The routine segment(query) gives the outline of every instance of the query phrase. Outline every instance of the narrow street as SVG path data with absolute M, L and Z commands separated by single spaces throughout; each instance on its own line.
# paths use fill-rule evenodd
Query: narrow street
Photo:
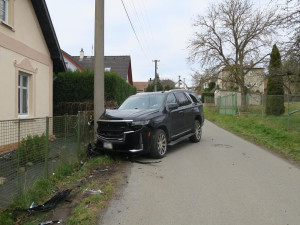
M 193 224 L 214 225 L 254 225 L 295 225 L 300 224 L 300 169 L 285 160 L 218 127 L 206 120 L 203 130 L 203 134 L 201 142 L 197 144 L 193 144 L 186 141 L 171 148 L 161 163 L 149 165 L 131 164 L 127 174 L 116 197 L 101 217 L 100 225 L 175 225 Z M 148 161 L 150 159 L 142 158 L 140 160 Z

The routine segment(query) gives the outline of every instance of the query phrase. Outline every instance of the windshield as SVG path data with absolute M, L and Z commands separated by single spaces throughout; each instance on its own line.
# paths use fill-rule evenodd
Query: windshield
M 119 108 L 120 110 L 137 109 L 156 109 L 161 107 L 163 103 L 164 98 L 164 94 L 153 94 L 151 95 L 137 95 L 129 97 Z

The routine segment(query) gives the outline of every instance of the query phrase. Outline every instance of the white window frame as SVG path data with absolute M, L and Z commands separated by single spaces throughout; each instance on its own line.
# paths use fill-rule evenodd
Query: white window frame
M 21 118 L 27 118 L 29 114 L 29 75 L 20 71 L 19 70 L 18 79 L 19 79 L 18 84 L 18 117 Z M 26 101 L 27 108 L 27 112 L 23 113 L 23 90 L 26 90 L 26 97 L 27 103 Z M 27 79 L 27 84 L 25 87 L 23 84 L 23 78 L 26 77 Z
M 4 2 L 4 9 L 5 10 L 1 9 L 0 10 L 4 12 L 4 17 L 5 15 L 4 21 L 1 17 L 0 20 L 1 21 L 2 21 L 7 24 L 8 24 L 8 0 L 0 0 L 0 1 Z

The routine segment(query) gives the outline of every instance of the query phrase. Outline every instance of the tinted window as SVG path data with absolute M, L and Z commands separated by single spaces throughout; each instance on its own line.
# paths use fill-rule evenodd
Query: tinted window
M 167 98 L 167 104 L 172 103 L 176 103 L 176 99 L 173 93 L 170 93 Z
M 175 95 L 177 99 L 180 106 L 183 106 L 191 104 L 191 102 L 183 92 L 179 92 L 181 93 L 175 93 Z

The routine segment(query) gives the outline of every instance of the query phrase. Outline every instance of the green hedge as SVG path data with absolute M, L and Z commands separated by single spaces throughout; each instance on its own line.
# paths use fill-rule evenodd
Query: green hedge
M 82 72 L 78 71 L 73 72 L 69 71 L 65 73 L 59 73 L 55 79 L 53 88 L 54 92 L 53 97 L 54 104 L 57 104 L 61 102 L 83 102 L 89 100 L 93 101 L 94 89 L 94 75 L 93 71 L 86 70 Z M 116 100 L 120 104 L 128 97 L 136 93 L 136 88 L 127 83 L 127 82 L 116 73 L 112 72 L 105 72 L 104 80 L 105 84 L 105 98 Z

